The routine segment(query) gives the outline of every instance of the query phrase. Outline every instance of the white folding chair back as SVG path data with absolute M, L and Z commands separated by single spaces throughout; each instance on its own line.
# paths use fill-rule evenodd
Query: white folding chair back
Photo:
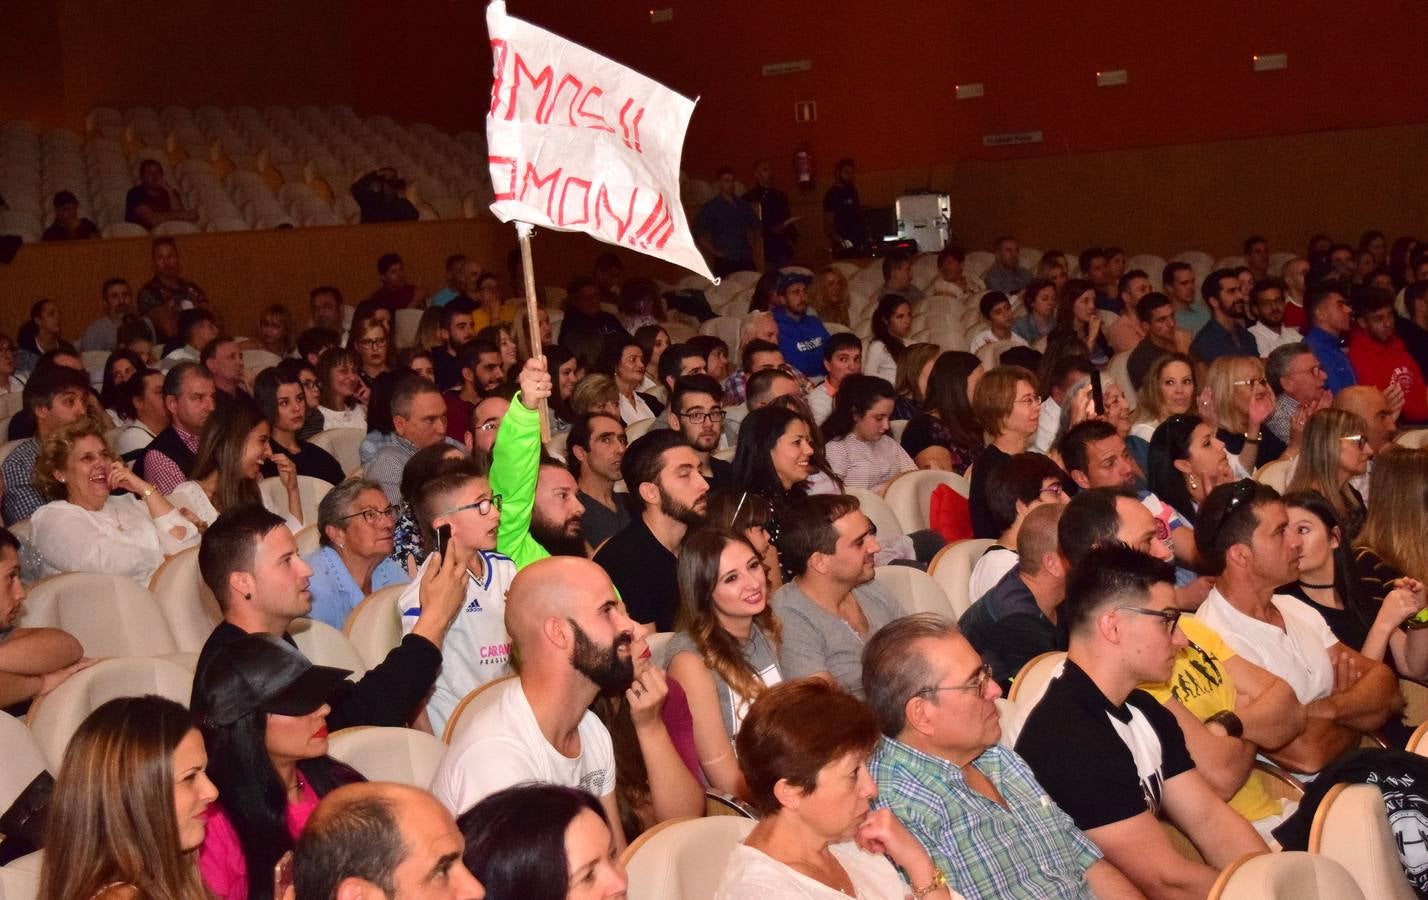
M 952 609 L 947 597 L 940 587 L 928 574 L 910 566 L 888 565 L 875 567 L 875 580 L 889 590 L 899 601 L 906 613 L 930 612 L 952 617 Z
M 1416 429 L 1402 432 L 1395 438 L 1395 442 L 1401 446 L 1416 449 L 1421 448 L 1428 444 L 1428 429 Z
M 127 656 L 158 656 L 179 652 L 176 643 L 153 594 L 145 587 L 126 577 L 91 573 L 66 573 L 43 580 L 32 588 L 23 606 L 18 624 L 24 627 L 52 627 L 64 630 L 79 640 L 87 657 Z
M 1380 789 L 1376 785 L 1343 783 L 1334 786 L 1322 799 L 1312 822 L 1308 850 L 1332 859 L 1344 867 L 1367 897 L 1388 900 L 1411 900 L 1415 895 L 1406 878 L 1397 849 L 1406 836 L 1396 832 L 1389 821 Z
M 988 539 L 977 539 L 973 538 L 955 542 L 942 548 L 933 559 L 929 569 L 929 575 L 942 589 L 950 604 L 953 618 L 958 619 L 976 600 L 970 596 L 970 577 L 976 562 L 995 541 Z
M 37 851 L 19 858 L 9 864 L 0 868 L 0 900 L 34 900 L 38 897 L 43 855 L 43 851 Z
M 882 539 L 901 536 L 905 533 L 902 523 L 884 498 L 875 492 L 866 489 L 850 488 L 845 492 L 859 501 L 861 511 L 866 515 L 876 528 L 878 537 Z
M 668 821 L 649 830 L 630 845 L 622 856 L 629 879 L 628 900 L 712 900 L 730 855 L 757 823 L 753 820 L 736 816 L 705 816 L 707 817 Z
M 309 439 L 312 444 L 325 450 L 337 460 L 344 472 L 348 476 L 361 472 L 360 447 L 366 433 L 360 428 L 337 428 L 318 432 Z
M 289 628 L 289 633 L 302 653 L 314 664 L 346 669 L 352 672 L 350 679 L 356 679 L 365 674 L 367 667 L 357 650 L 341 631 L 323 622 L 307 618 L 294 619 Z
M 321 534 L 316 523 L 306 525 L 294 535 L 299 554 L 305 556 L 316 551 L 319 547 Z
M 388 781 L 427 789 L 446 748 L 439 738 L 426 732 L 404 727 L 354 727 L 340 730 L 330 735 L 329 756 L 353 767 L 370 781 Z
M 254 370 L 260 372 L 278 365 L 281 361 L 281 357 L 277 354 L 270 351 L 259 349 L 251 349 L 243 351 L 244 370 Z
M 504 690 L 511 689 L 520 689 L 517 675 L 508 675 L 494 680 L 478 687 L 469 693 L 457 704 L 448 720 L 442 739 L 445 744 L 450 745 L 467 728 L 478 713 L 498 702 Z
M 1283 851 L 1274 853 L 1265 852 L 1243 857 L 1224 869 L 1212 887 L 1206 900 L 1364 900 L 1365 895 L 1349 873 L 1338 863 L 1324 856 L 1300 851 Z
M 1028 661 L 1014 677 L 1007 697 L 1025 714 L 1029 714 L 1043 696 L 1050 683 L 1061 671 L 1067 655 L 1065 651 L 1050 651 L 1039 655 Z
M 424 311 L 420 309 L 402 309 L 396 311 L 393 325 L 395 333 L 394 338 L 397 347 L 404 348 L 412 346 L 416 338 L 419 324 Z
M 401 642 L 402 636 L 400 611 L 397 607 L 397 601 L 407 585 L 392 585 L 371 593 L 348 614 L 343 631 L 368 668 L 376 667 Z
M 192 547 L 168 558 L 150 579 L 150 590 L 167 625 L 179 652 L 199 652 L 214 628 L 223 618 L 212 591 L 203 583 L 198 564 L 199 547 Z
M 58 772 L 68 740 L 87 716 L 100 705 L 115 698 L 156 694 L 188 706 L 194 675 L 182 666 L 162 658 L 116 657 L 102 660 L 68 678 L 32 709 L 28 726 L 51 771 Z
M 1280 493 L 1284 493 L 1296 459 L 1276 459 L 1260 467 L 1254 474 L 1254 479 L 1260 483 L 1270 486 Z
M 318 520 L 318 506 L 321 500 L 332 487 L 328 481 L 311 476 L 297 475 L 303 526 L 315 524 Z M 275 476 L 263 479 L 260 483 L 260 489 L 265 499 L 265 504 L 270 509 L 287 511 L 287 492 L 280 479 Z
M 929 470 L 917 470 L 900 474 L 890 482 L 884 492 L 884 498 L 901 524 L 904 533 L 925 529 L 929 526 L 931 495 L 940 484 L 947 484 L 964 497 L 969 496 L 970 488 L 967 479 L 952 472 Z
M 0 712 L 0 747 L 4 748 L 5 765 L 0 766 L 0 810 L 7 810 L 39 774 L 49 768 L 44 754 L 25 724 L 7 713 Z

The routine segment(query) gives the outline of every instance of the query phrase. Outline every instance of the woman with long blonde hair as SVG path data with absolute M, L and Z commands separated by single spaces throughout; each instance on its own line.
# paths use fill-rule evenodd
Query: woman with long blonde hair
M 205 772 L 207 761 L 203 739 L 187 709 L 173 701 L 152 695 L 118 698 L 101 705 L 87 717 L 69 741 L 49 803 L 39 900 L 206 900 L 208 896 L 196 867 L 196 852 L 206 837 L 206 812 L 219 794 Z
M 1370 482 L 1371 507 L 1356 540 L 1356 560 L 1361 575 L 1377 568 L 1392 570 L 1385 583 L 1404 576 L 1422 583 L 1428 582 L 1428 502 L 1428 448 L 1410 448 L 1390 444 L 1375 461 Z
M 1367 513 L 1365 501 L 1349 480 L 1366 473 L 1373 453 L 1368 443 L 1368 425 L 1358 414 L 1331 408 L 1317 411 L 1307 422 L 1302 441 L 1303 448 L 1287 487 L 1289 492 L 1309 490 L 1316 492 L 1332 505 L 1346 541 L 1355 542 L 1364 525 Z M 1404 527 L 1404 523 L 1394 522 L 1394 528 Z M 1421 531 L 1415 539 L 1423 540 Z
M 809 301 L 823 322 L 834 322 L 851 327 L 850 316 L 850 297 L 847 279 L 839 269 L 831 265 L 823 268 L 818 274 L 809 291 Z
M 688 537 L 682 549 L 677 570 L 680 595 L 679 629 L 668 645 L 668 673 L 685 689 L 694 723 L 695 743 L 706 779 L 715 789 L 741 797 L 749 795 L 733 752 L 733 742 L 749 707 L 764 689 L 782 679 L 778 668 L 781 628 L 769 604 L 768 581 L 758 553 L 744 535 L 720 528 L 705 528 Z
M 1139 388 L 1134 421 L 1126 439 L 1127 445 L 1143 471 L 1148 471 L 1148 451 L 1151 438 L 1158 427 L 1172 416 L 1194 414 L 1198 388 L 1192 363 L 1189 357 L 1180 353 L 1167 353 L 1156 359 L 1152 364 Z

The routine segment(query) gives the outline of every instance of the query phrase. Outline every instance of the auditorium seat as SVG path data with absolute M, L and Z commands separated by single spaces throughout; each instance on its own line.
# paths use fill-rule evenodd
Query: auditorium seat
M 430 784 L 446 747 L 440 739 L 428 733 L 410 728 L 362 726 L 342 729 L 332 733 L 329 739 L 329 755 L 355 769 L 369 780 L 393 782 L 426 789 Z
M 336 458 L 346 474 L 350 475 L 360 471 L 362 466 L 359 455 L 360 446 L 366 432 L 359 428 L 324 429 L 311 437 L 310 442 L 326 451 Z
M 1364 900 L 1365 896 L 1348 872 L 1336 862 L 1321 855 L 1297 851 L 1284 851 L 1274 853 L 1262 852 L 1242 857 L 1224 868 L 1212 886 L 1206 900 Z
M 628 900 L 712 900 L 731 852 L 753 829 L 756 822 L 743 816 L 720 816 L 668 820 L 652 827 L 629 845 L 621 856 L 629 878 Z
M 964 272 L 981 279 L 995 262 L 995 257 L 991 252 L 980 250 L 966 252 L 964 262 Z
M 324 480 L 309 476 L 297 475 L 303 525 L 315 524 L 318 520 L 317 511 L 319 502 L 333 486 Z M 275 476 L 261 480 L 259 485 L 260 489 L 267 501 L 269 508 L 287 510 L 287 493 L 279 478 Z
M 351 679 L 360 678 L 367 670 L 366 664 L 353 646 L 339 630 L 323 622 L 307 618 L 299 618 L 292 621 L 288 631 L 299 649 L 314 664 L 346 669 L 352 672 Z
M 348 615 L 344 624 L 343 632 L 368 667 L 374 667 L 382 662 L 391 650 L 400 644 L 403 637 L 400 612 L 397 603 L 407 584 L 387 586 L 372 593 L 354 607 Z
M 475 714 L 497 702 L 501 696 L 501 692 L 507 689 L 520 689 L 516 675 L 508 675 L 483 684 L 466 695 L 453 710 L 448 720 L 442 739 L 445 744 L 450 745 L 469 725 Z
M 969 485 L 966 478 L 951 472 L 930 470 L 915 470 L 899 475 L 890 482 L 884 492 L 884 497 L 906 533 L 928 528 L 931 495 L 940 484 L 947 484 L 964 497 L 969 494 Z
M 1415 895 L 1405 876 L 1396 847 L 1402 847 L 1410 837 L 1421 839 L 1421 822 L 1415 818 L 1411 835 L 1391 826 L 1385 811 L 1384 798 L 1377 785 L 1340 783 L 1329 789 L 1320 802 L 1311 825 L 1308 850 L 1333 860 L 1343 866 L 1366 896 L 1386 900 L 1411 900 Z
M 64 749 L 71 735 L 92 711 L 107 701 L 120 697 L 156 694 L 188 706 L 194 673 L 171 661 L 149 657 L 115 657 L 102 660 L 70 677 L 31 709 L 29 727 L 52 772 L 58 771 L 63 758 Z
M 907 613 L 931 612 L 950 617 L 954 614 L 951 605 L 944 591 L 928 574 L 911 566 L 896 565 L 876 566 L 874 579 L 895 596 Z
M 0 746 L 5 748 L 5 765 L 0 767 L 0 811 L 8 810 L 37 776 L 49 768 L 47 760 L 33 735 L 23 722 L 7 713 L 0 711 Z
M 34 900 L 38 897 L 40 877 L 42 867 L 43 851 L 36 851 L 19 858 L 7 865 L 0 868 L 0 900 Z
M 980 539 L 972 538 L 951 543 L 939 550 L 929 565 L 929 574 L 943 590 L 951 604 L 953 617 L 958 619 L 977 598 L 970 597 L 970 576 L 976 562 L 995 541 L 991 539 Z
M 66 573 L 44 579 L 31 588 L 17 623 L 23 627 L 52 627 L 64 630 L 79 640 L 87 657 L 121 656 L 157 656 L 176 653 L 179 649 L 154 596 L 147 588 L 127 577 L 89 573 Z

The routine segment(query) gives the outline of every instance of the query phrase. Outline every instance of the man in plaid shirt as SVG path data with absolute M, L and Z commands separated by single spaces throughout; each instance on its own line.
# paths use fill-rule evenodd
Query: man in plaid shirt
M 1142 896 L 1048 796 L 1020 755 L 998 743 L 1002 733 L 994 700 L 1002 694 L 980 657 L 947 617 L 922 612 L 888 623 L 869 640 L 863 653 L 863 682 L 868 703 L 879 718 L 884 735 L 868 766 L 878 786 L 877 806 L 886 806 L 928 850 L 954 890 L 971 900 L 1022 898 L 1085 900 Z

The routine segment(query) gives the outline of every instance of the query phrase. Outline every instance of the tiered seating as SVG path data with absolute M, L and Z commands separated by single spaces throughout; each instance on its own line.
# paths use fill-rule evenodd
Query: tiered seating
M 168 182 L 199 217 L 198 223 L 174 222 L 159 226 L 157 233 L 338 225 L 357 221 L 358 209 L 348 190 L 353 180 L 380 166 L 394 166 L 409 183 L 409 196 L 425 220 L 482 216 L 490 201 L 483 134 L 466 132 L 453 136 L 424 123 L 405 128 L 384 115 L 361 119 L 349 107 L 235 108 L 168 106 L 160 114 L 145 106 L 126 110 L 96 108 L 86 118 L 86 139 L 62 128 L 40 134 L 27 122 L 0 124 L 0 193 L 11 208 L 0 212 L 0 232 L 36 242 L 52 216 L 51 201 L 56 191 L 69 190 L 79 198 L 81 215 L 94 219 L 106 237 L 146 235 L 144 228 L 124 222 L 124 194 L 137 183 L 138 165 L 147 158 L 165 164 Z

